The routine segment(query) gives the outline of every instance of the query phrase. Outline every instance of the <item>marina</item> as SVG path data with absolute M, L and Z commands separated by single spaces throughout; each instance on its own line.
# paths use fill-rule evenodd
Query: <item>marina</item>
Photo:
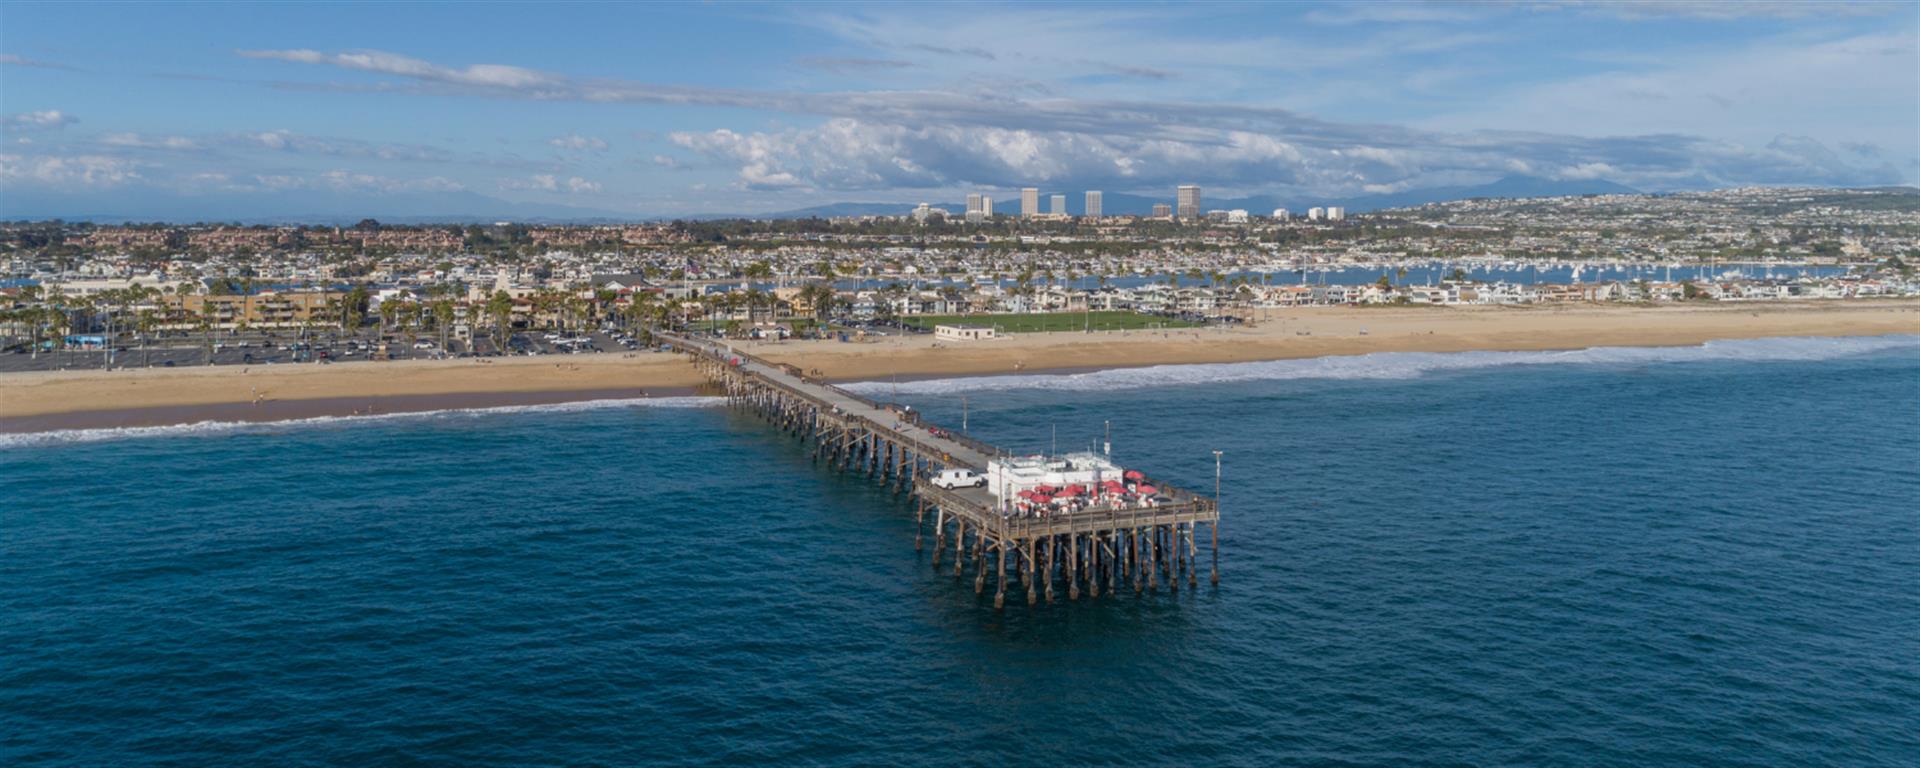
M 975 439 L 926 423 L 909 407 L 877 402 L 816 379 L 793 365 L 776 364 L 713 342 L 665 335 L 676 350 L 688 353 L 701 373 L 725 395 L 730 406 L 753 413 L 804 443 L 814 461 L 871 479 L 913 499 L 916 551 L 932 536 L 931 565 L 938 570 L 951 539 L 953 576 L 971 575 L 976 595 L 993 586 L 995 609 L 1004 608 L 1008 589 L 1025 589 L 1027 604 L 1117 593 L 1129 587 L 1136 593 L 1198 586 L 1203 534 L 1209 582 L 1218 585 L 1218 484 L 1212 498 L 1150 479 L 1144 471 L 1123 469 L 1104 454 L 1084 453 L 1058 457 L 1018 456 Z

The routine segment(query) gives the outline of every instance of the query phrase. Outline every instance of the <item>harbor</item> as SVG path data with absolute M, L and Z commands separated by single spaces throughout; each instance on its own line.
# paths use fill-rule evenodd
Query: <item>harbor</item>
M 675 350 L 688 354 L 702 375 L 726 397 L 729 406 L 753 413 L 802 442 L 814 461 L 871 479 L 913 499 L 916 551 L 931 543 L 931 565 L 938 571 L 950 545 L 954 577 L 970 576 L 977 596 L 993 588 L 995 609 L 1004 608 L 1008 590 L 1024 590 L 1028 604 L 1117 593 L 1130 588 L 1137 593 L 1198 587 L 1204 534 L 1209 584 L 1219 584 L 1219 486 L 1211 498 L 1149 477 L 1144 471 L 1124 469 L 1103 452 L 1026 457 L 928 423 L 907 406 L 877 402 L 824 382 L 793 365 L 777 364 L 720 344 L 678 336 L 664 336 Z

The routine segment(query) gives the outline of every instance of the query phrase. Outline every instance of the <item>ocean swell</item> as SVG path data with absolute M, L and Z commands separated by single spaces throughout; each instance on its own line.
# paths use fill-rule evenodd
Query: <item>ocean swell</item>
M 1635 365 L 1724 361 L 1782 362 L 1820 360 L 1900 350 L 1920 350 L 1920 334 L 1852 337 L 1783 337 L 1716 341 L 1694 346 L 1654 347 L 1597 347 L 1559 351 L 1391 352 L 1258 362 L 1172 365 L 1102 370 L 1068 374 L 1028 374 L 968 377 L 902 382 L 862 382 L 845 385 L 848 390 L 879 396 L 899 394 L 924 395 L 963 391 L 1027 389 L 1071 391 L 1102 391 L 1257 380 L 1334 379 L 1384 380 L 1413 379 L 1435 373 L 1506 366 L 1569 365 Z

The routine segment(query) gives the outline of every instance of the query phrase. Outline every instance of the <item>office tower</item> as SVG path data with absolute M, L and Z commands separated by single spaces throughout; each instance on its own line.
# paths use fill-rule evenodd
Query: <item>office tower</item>
M 1322 219 L 1325 214 L 1325 209 L 1320 207 L 1311 207 L 1307 213 L 1307 218 L 1311 221 L 1317 221 Z
M 981 212 L 984 219 L 991 219 L 993 215 L 993 201 L 990 197 L 982 196 L 982 205 Z
M 983 195 L 979 193 L 971 193 L 967 194 L 966 213 L 971 214 L 980 212 L 982 208 Z
M 1085 194 L 1084 216 L 1091 218 L 1098 218 L 1102 216 L 1102 203 L 1103 193 L 1100 191 L 1087 191 Z
M 1326 216 L 1329 221 L 1339 221 L 1344 219 L 1344 207 L 1328 207 L 1326 210 Z
M 1291 213 L 1287 209 L 1281 208 L 1276 208 L 1272 214 L 1272 218 L 1277 221 L 1289 221 Z
M 1062 194 L 1054 194 L 1050 196 L 1049 214 L 1062 216 L 1066 215 L 1066 195 Z
M 931 217 L 931 209 L 928 203 L 922 202 L 916 207 L 912 213 L 912 217 L 916 222 L 924 224 Z
M 1026 217 L 1036 216 L 1040 213 L 1039 202 L 1039 189 L 1030 187 L 1021 189 L 1021 216 Z
M 1182 219 L 1195 219 L 1201 215 L 1201 206 L 1200 187 L 1196 185 L 1182 185 L 1177 188 L 1176 202 L 1177 206 L 1176 215 Z
M 1162 203 L 1160 204 L 1154 204 L 1152 208 L 1152 216 L 1156 218 L 1170 218 L 1172 214 L 1172 207 L 1166 204 Z

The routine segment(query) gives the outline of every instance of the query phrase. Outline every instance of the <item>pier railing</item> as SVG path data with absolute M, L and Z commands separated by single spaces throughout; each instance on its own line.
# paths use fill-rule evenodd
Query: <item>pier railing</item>
M 1170 589 L 1197 584 L 1198 532 L 1207 525 L 1214 560 L 1211 581 L 1218 583 L 1218 507 L 1215 501 L 1163 483 L 1153 496 L 1124 500 L 1104 499 L 1078 509 L 1006 510 L 985 488 L 941 488 L 927 478 L 942 467 L 965 467 L 984 473 L 990 460 L 1008 453 L 977 438 L 924 423 L 922 416 L 899 405 L 883 403 L 809 377 L 796 366 L 777 364 L 722 345 L 669 334 L 661 336 L 692 356 L 704 374 L 725 392 L 730 405 L 750 410 L 810 446 L 813 459 L 917 496 L 915 550 L 922 548 L 928 513 L 932 511 L 933 565 L 938 568 L 947 535 L 953 535 L 955 576 L 970 562 L 974 566 L 976 595 L 986 588 L 989 553 L 997 558 L 995 608 L 1003 606 L 1010 560 L 1031 604 L 1043 593 L 1052 602 L 1056 574 L 1066 579 L 1068 598 L 1078 598 L 1083 583 L 1095 598 L 1104 588 L 1116 592 L 1130 583 L 1136 592 L 1155 589 L 1162 579 Z

